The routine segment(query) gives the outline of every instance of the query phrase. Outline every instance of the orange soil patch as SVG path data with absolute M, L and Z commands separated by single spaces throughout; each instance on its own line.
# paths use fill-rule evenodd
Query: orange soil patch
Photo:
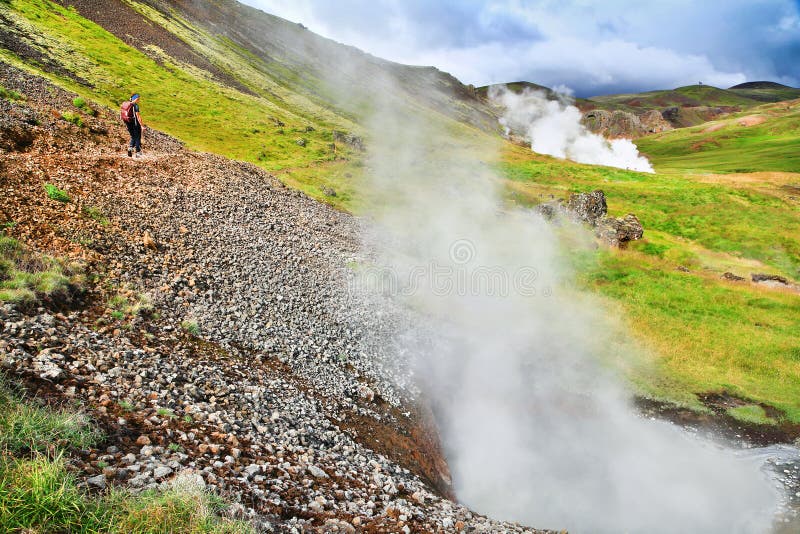
M 746 127 L 758 125 L 763 123 L 767 120 L 764 116 L 752 115 L 751 116 L 741 117 L 737 122 L 740 126 L 744 126 Z

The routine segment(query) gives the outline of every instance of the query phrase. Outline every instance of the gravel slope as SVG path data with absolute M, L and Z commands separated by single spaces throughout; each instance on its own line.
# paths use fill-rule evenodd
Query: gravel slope
M 3 191 L 0 219 L 18 222 L 9 232 L 31 248 L 85 263 L 92 280 L 88 292 L 75 302 L 56 302 L 35 310 L 0 306 L 0 352 L 5 372 L 22 377 L 32 393 L 57 404 L 67 398 L 80 402 L 109 436 L 99 450 L 76 451 L 73 461 L 91 489 L 120 483 L 136 489 L 154 487 L 182 475 L 234 499 L 231 513 L 250 518 L 262 530 L 309 532 L 524 532 L 523 527 L 490 521 L 447 499 L 452 493 L 447 469 L 427 407 L 415 401 L 415 390 L 396 386 L 408 377 L 394 377 L 371 353 L 368 333 L 382 321 L 347 292 L 348 262 L 359 257 L 358 221 L 285 187 L 255 166 L 184 150 L 177 141 L 157 132 L 147 132 L 144 159 L 125 158 L 123 129 L 107 114 L 86 118 L 83 129 L 59 119 L 53 109 L 66 109 L 72 96 L 0 63 L 0 83 L 27 95 L 23 104 L 0 100 L 0 187 Z M 107 301 L 113 296 L 150 304 L 114 319 Z M 67 205 L 47 199 L 42 187 L 46 181 L 66 190 L 72 199 Z M 86 215 L 90 207 L 103 213 L 107 224 Z

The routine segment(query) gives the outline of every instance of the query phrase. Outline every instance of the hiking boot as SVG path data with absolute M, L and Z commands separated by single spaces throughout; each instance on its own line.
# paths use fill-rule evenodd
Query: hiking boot
M 127 152 L 128 157 L 132 157 L 133 153 L 133 151 L 132 147 L 128 147 Z
M 135 159 L 139 159 L 142 158 L 142 154 L 141 151 L 137 151 L 135 154 Z

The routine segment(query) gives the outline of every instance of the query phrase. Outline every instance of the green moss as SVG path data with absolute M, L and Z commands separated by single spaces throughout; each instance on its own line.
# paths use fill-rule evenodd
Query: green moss
M 740 421 L 747 423 L 752 423 L 764 425 L 774 425 L 778 422 L 767 416 L 766 412 L 763 407 L 756 405 L 744 405 L 726 410 L 727 414 Z

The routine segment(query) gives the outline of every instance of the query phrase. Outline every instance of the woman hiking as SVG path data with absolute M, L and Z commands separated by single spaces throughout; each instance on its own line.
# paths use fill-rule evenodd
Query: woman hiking
M 129 102 L 122 103 L 121 112 L 121 117 L 128 129 L 131 138 L 127 152 L 129 157 L 133 157 L 134 149 L 137 159 L 141 154 L 141 138 L 145 127 L 141 120 L 139 105 L 138 104 L 140 96 L 137 92 L 131 95 Z

